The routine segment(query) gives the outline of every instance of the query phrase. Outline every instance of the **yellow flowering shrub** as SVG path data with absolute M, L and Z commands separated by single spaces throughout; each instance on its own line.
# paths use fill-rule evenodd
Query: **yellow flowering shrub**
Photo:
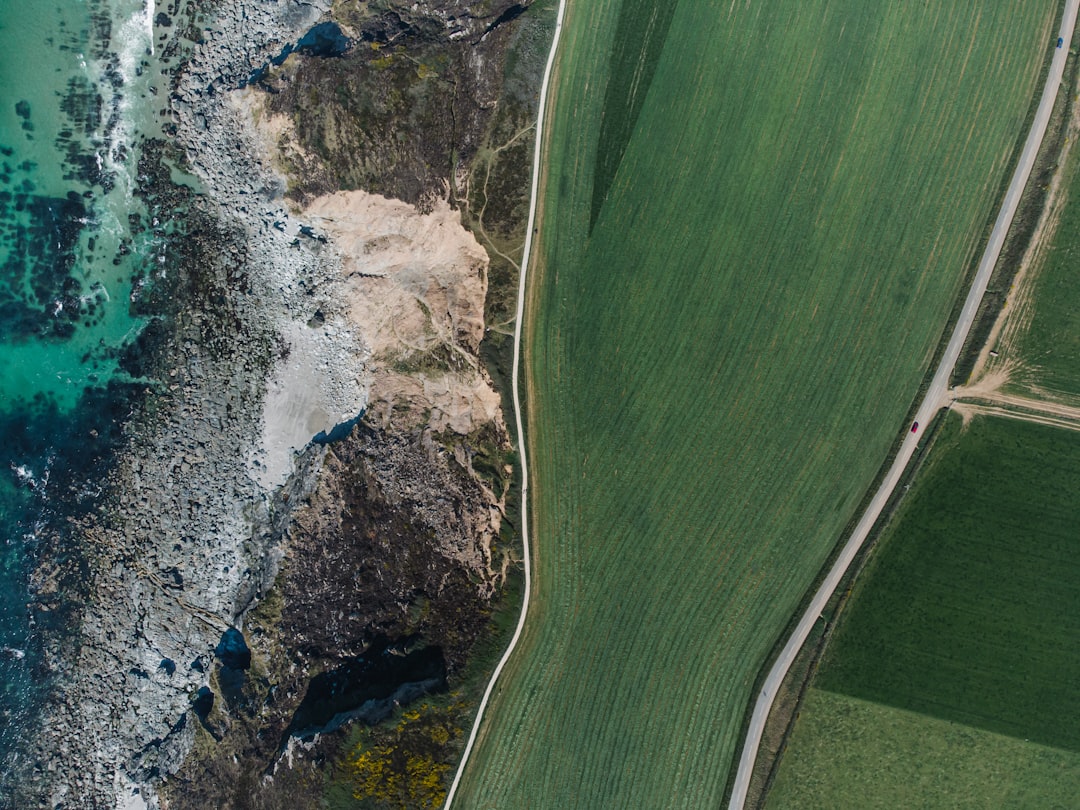
M 440 807 L 445 800 L 447 778 L 450 771 L 453 752 L 446 746 L 462 735 L 454 720 L 462 707 L 457 705 L 444 708 L 426 704 L 420 707 L 403 712 L 396 723 L 368 730 L 351 753 L 349 761 L 355 798 L 369 806 L 408 810 Z

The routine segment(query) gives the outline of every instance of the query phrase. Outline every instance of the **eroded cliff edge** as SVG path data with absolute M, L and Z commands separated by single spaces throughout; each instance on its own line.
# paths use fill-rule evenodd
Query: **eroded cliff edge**
M 148 282 L 144 295 L 160 312 L 145 335 L 147 403 L 126 422 L 128 444 L 109 483 L 108 508 L 56 540 L 35 575 L 35 611 L 70 615 L 78 631 L 52 641 L 49 658 L 56 694 L 28 759 L 20 801 L 68 807 L 316 807 L 365 800 L 368 806 L 437 806 L 472 711 L 517 600 L 513 453 L 499 383 L 508 368 L 511 300 L 526 208 L 531 122 L 546 43 L 545 20 L 524 2 L 222 2 L 176 3 L 161 12 L 189 53 L 174 82 L 175 143 L 146 144 L 140 166 L 154 219 L 176 218 L 182 259 L 174 275 Z

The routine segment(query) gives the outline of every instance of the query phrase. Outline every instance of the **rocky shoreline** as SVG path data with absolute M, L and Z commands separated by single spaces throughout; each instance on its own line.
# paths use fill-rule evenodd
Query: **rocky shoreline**
M 450 164 L 402 190 L 416 207 L 373 197 L 318 197 L 312 185 L 287 198 L 289 161 L 303 155 L 323 185 L 337 183 L 333 160 L 268 138 L 238 94 L 281 90 L 240 91 L 241 86 L 333 11 L 328 1 L 212 2 L 211 20 L 174 81 L 175 145 L 147 146 L 140 166 L 152 211 L 185 210 L 182 270 L 145 294 L 170 297 L 171 315 L 149 328 L 159 379 L 127 426 L 128 445 L 111 476 L 106 506 L 97 518 L 67 530 L 81 543 L 77 569 L 59 555 L 43 560 L 33 579 L 34 609 L 42 616 L 65 605 L 77 616 L 79 632 L 49 647 L 48 664 L 57 684 L 15 800 L 21 807 L 320 807 L 310 785 L 344 749 L 343 729 L 354 719 L 376 723 L 410 700 L 456 687 L 506 585 L 513 538 L 504 517 L 514 462 L 498 396 L 481 360 L 488 258 L 438 196 L 456 185 Z M 353 42 L 386 44 L 422 31 L 424 52 L 487 39 L 529 6 L 504 2 L 475 17 L 461 1 L 395 5 L 367 22 L 336 9 Z M 472 49 L 480 95 L 496 92 L 510 28 L 502 41 Z M 460 242 L 460 251 L 431 263 L 432 238 Z M 201 194 L 174 182 L 174 162 L 199 179 Z M 475 151 L 487 121 L 478 112 L 463 140 Z M 367 225 L 373 215 L 364 205 L 384 210 L 382 232 Z M 170 23 L 197 9 L 176 4 L 163 21 Z M 319 698 L 320 689 L 352 695 L 344 702 Z M 454 755 L 450 733 L 436 759 Z

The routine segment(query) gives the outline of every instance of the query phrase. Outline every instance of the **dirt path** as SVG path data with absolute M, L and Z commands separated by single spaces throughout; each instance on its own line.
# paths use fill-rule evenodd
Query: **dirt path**
M 888 472 L 839 556 L 810 602 L 798 624 L 767 675 L 756 701 L 739 761 L 729 806 L 730 810 L 743 810 L 768 714 L 783 680 L 825 606 L 879 517 L 915 451 L 921 436 L 917 429 L 907 433 Z M 916 426 L 928 424 L 941 406 L 952 401 L 948 382 L 972 325 L 1040 148 L 1060 86 L 1068 53 L 1067 47 L 1059 47 L 1054 52 L 1039 106 L 960 316 L 925 396 L 916 413 Z M 1080 0 L 1066 0 L 1059 35 L 1065 43 L 1071 43 Z
M 954 388 L 950 393 L 952 400 L 947 407 L 962 416 L 965 426 L 975 414 L 989 414 L 1080 430 L 1080 407 L 1048 398 L 1006 393 L 1004 387 L 1009 381 L 1012 364 L 1005 363 L 986 373 L 972 385 Z
M 450 809 L 474 746 L 489 700 L 500 675 L 519 642 L 526 620 L 531 594 L 531 559 L 529 538 L 528 499 L 528 469 L 526 459 L 526 447 L 520 400 L 519 372 L 521 365 L 521 349 L 527 276 L 535 230 L 541 159 L 543 151 L 543 129 L 550 83 L 557 50 L 562 30 L 567 0 L 560 0 L 552 42 L 545 68 L 539 96 L 529 212 L 520 273 L 514 337 L 512 388 L 517 443 L 522 475 L 521 502 L 521 518 L 524 565 L 523 603 L 515 631 L 506 650 L 496 666 L 482 698 L 460 762 L 442 809 Z
M 972 370 L 970 379 L 979 380 L 1009 361 L 1003 358 L 1011 356 L 1018 337 L 1028 330 L 1032 315 L 1031 299 L 1033 283 L 1051 245 L 1059 224 L 1062 212 L 1069 200 L 1067 172 L 1056 171 L 1050 182 L 1042 214 L 1011 284 L 1009 293 Z M 1059 166 L 1065 166 L 1080 136 L 1080 105 L 1074 105 L 1067 123 L 1062 149 L 1057 161 Z
M 1060 416 L 1055 413 L 1041 410 L 1031 411 L 1024 409 L 1017 409 L 1004 404 L 989 403 L 957 402 L 950 409 L 959 414 L 966 424 L 974 415 L 988 415 L 1009 418 L 1072 430 L 1080 431 L 1080 411 L 1076 411 L 1075 415 L 1067 416 Z M 1043 404 L 1036 401 L 1031 401 L 1039 405 Z

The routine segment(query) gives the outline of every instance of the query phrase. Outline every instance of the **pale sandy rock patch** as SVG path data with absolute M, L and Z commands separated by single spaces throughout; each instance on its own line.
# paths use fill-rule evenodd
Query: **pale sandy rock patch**
M 488 256 L 445 201 L 436 201 L 430 213 L 420 213 L 411 205 L 361 191 L 348 191 L 317 198 L 302 215 L 329 236 L 341 254 L 347 317 L 372 353 L 372 379 L 367 416 L 376 423 L 408 428 L 426 424 L 437 432 L 448 430 L 465 435 L 487 422 L 501 422 L 500 400 L 476 355 L 484 333 L 484 301 L 487 291 Z

